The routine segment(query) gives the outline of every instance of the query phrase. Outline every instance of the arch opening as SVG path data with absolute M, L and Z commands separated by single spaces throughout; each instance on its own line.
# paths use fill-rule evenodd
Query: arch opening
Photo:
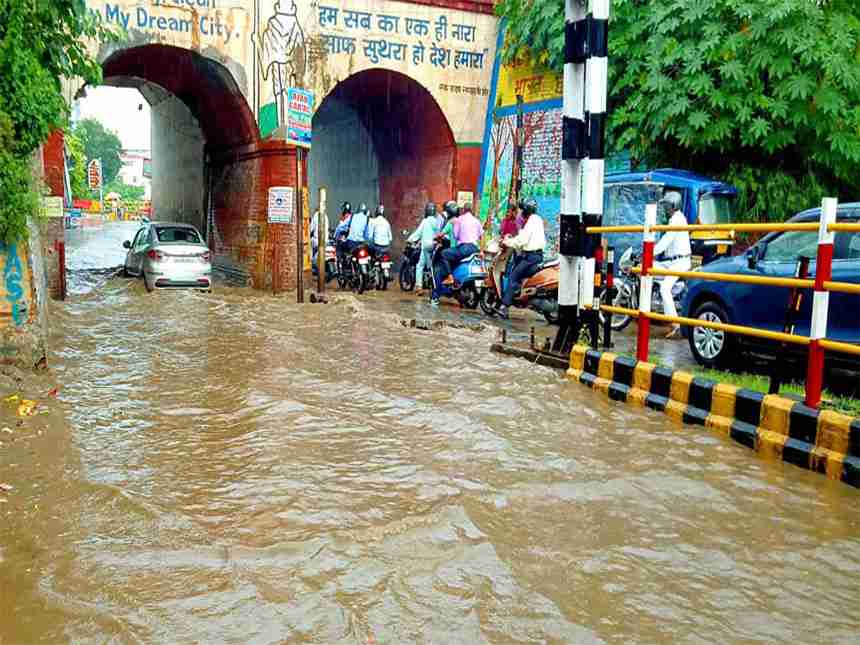
M 420 219 L 427 201 L 444 202 L 454 197 L 457 153 L 452 130 L 443 112 L 428 90 L 406 75 L 382 69 L 371 69 L 357 73 L 336 85 L 321 103 L 313 118 L 313 144 L 308 161 L 309 171 L 310 202 L 313 208 L 318 207 L 318 188 L 326 187 L 330 222 L 333 227 L 343 201 L 350 201 L 354 206 L 364 201 L 370 208 L 383 203 L 395 234 L 395 246 L 399 249 L 403 242 L 397 231 L 413 228 Z
M 151 44 L 114 51 L 102 61 L 104 85 L 137 88 L 150 105 L 151 119 L 152 197 L 153 217 L 160 219 L 193 223 L 208 237 L 211 192 L 219 189 L 211 184 L 211 160 L 232 150 L 259 142 L 258 129 L 250 109 L 232 74 L 225 66 L 194 51 L 174 46 Z

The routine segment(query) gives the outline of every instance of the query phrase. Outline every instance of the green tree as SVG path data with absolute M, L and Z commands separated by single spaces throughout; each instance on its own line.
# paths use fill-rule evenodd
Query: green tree
M 0 129 L 0 239 L 11 242 L 27 237 L 27 218 L 38 214 L 38 194 L 35 189 L 31 171 L 32 154 L 54 129 L 65 125 L 68 111 L 62 92 L 60 78 L 80 78 L 89 83 L 98 83 L 101 79 L 101 69 L 86 51 L 87 38 L 113 38 L 87 10 L 84 0 L 0 0 Z
M 98 121 L 94 119 L 84 119 L 76 124 L 73 131 L 83 145 L 87 163 L 94 159 L 101 159 L 103 176 L 103 180 L 106 185 L 114 181 L 117 176 L 122 165 L 120 156 L 122 149 L 122 143 L 116 133 L 107 129 Z
M 855 0 L 804 1 L 796 0 L 614 0 L 610 26 L 609 141 L 614 149 L 630 151 L 635 161 L 694 169 L 738 183 L 742 191 L 742 214 L 755 219 L 784 217 L 817 202 L 825 192 L 845 198 L 856 196 L 860 185 L 860 18 Z M 564 22 L 562 1 L 501 0 L 496 11 L 509 19 L 504 56 L 510 59 L 523 49 L 559 70 L 563 64 Z
M 117 179 L 105 186 L 104 191 L 105 195 L 114 192 L 119 194 L 123 202 L 127 203 L 142 200 L 145 193 L 144 187 L 125 184 Z

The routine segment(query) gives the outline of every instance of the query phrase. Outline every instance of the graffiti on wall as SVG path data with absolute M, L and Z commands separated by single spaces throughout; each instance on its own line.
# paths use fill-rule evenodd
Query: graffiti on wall
M 0 245 L 0 254 L 3 264 L 3 276 L 0 300 L 0 316 L 10 317 L 15 326 L 22 326 L 29 320 L 31 295 L 30 280 L 26 255 L 26 246 L 15 244 Z

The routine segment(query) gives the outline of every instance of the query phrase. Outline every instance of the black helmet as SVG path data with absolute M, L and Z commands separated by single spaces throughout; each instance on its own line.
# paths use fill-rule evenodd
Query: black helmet
M 460 208 L 456 201 L 451 200 L 445 203 L 444 210 L 446 218 L 450 219 L 459 216 L 460 212 Z
M 430 217 L 436 215 L 436 204 L 433 202 L 428 202 L 425 206 L 424 217 Z
M 375 216 L 382 216 L 384 215 L 384 211 L 385 209 L 383 204 L 379 204 L 376 209 L 375 214 Z
M 367 206 L 365 203 L 361 203 L 359 208 L 359 212 L 364 212 L 366 213 L 368 209 L 367 210 Z
M 527 198 L 521 202 L 521 208 L 525 217 L 527 217 L 538 212 L 538 204 L 534 198 Z
M 347 213 L 351 213 L 351 205 L 348 201 L 344 201 L 342 207 L 342 214 Z

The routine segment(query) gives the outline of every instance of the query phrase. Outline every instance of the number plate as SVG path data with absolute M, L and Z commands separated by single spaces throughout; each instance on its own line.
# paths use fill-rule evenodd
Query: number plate
M 358 260 L 359 264 L 364 265 L 368 264 L 369 262 L 369 258 L 359 258 Z
M 192 263 L 197 261 L 197 258 L 193 257 L 175 257 L 171 258 L 173 262 L 186 263 Z
M 476 288 L 483 288 L 484 286 L 484 281 L 482 280 L 476 280 L 474 283 Z
M 386 269 L 390 269 L 392 265 L 393 264 L 389 262 L 386 262 L 382 263 L 382 268 Z

